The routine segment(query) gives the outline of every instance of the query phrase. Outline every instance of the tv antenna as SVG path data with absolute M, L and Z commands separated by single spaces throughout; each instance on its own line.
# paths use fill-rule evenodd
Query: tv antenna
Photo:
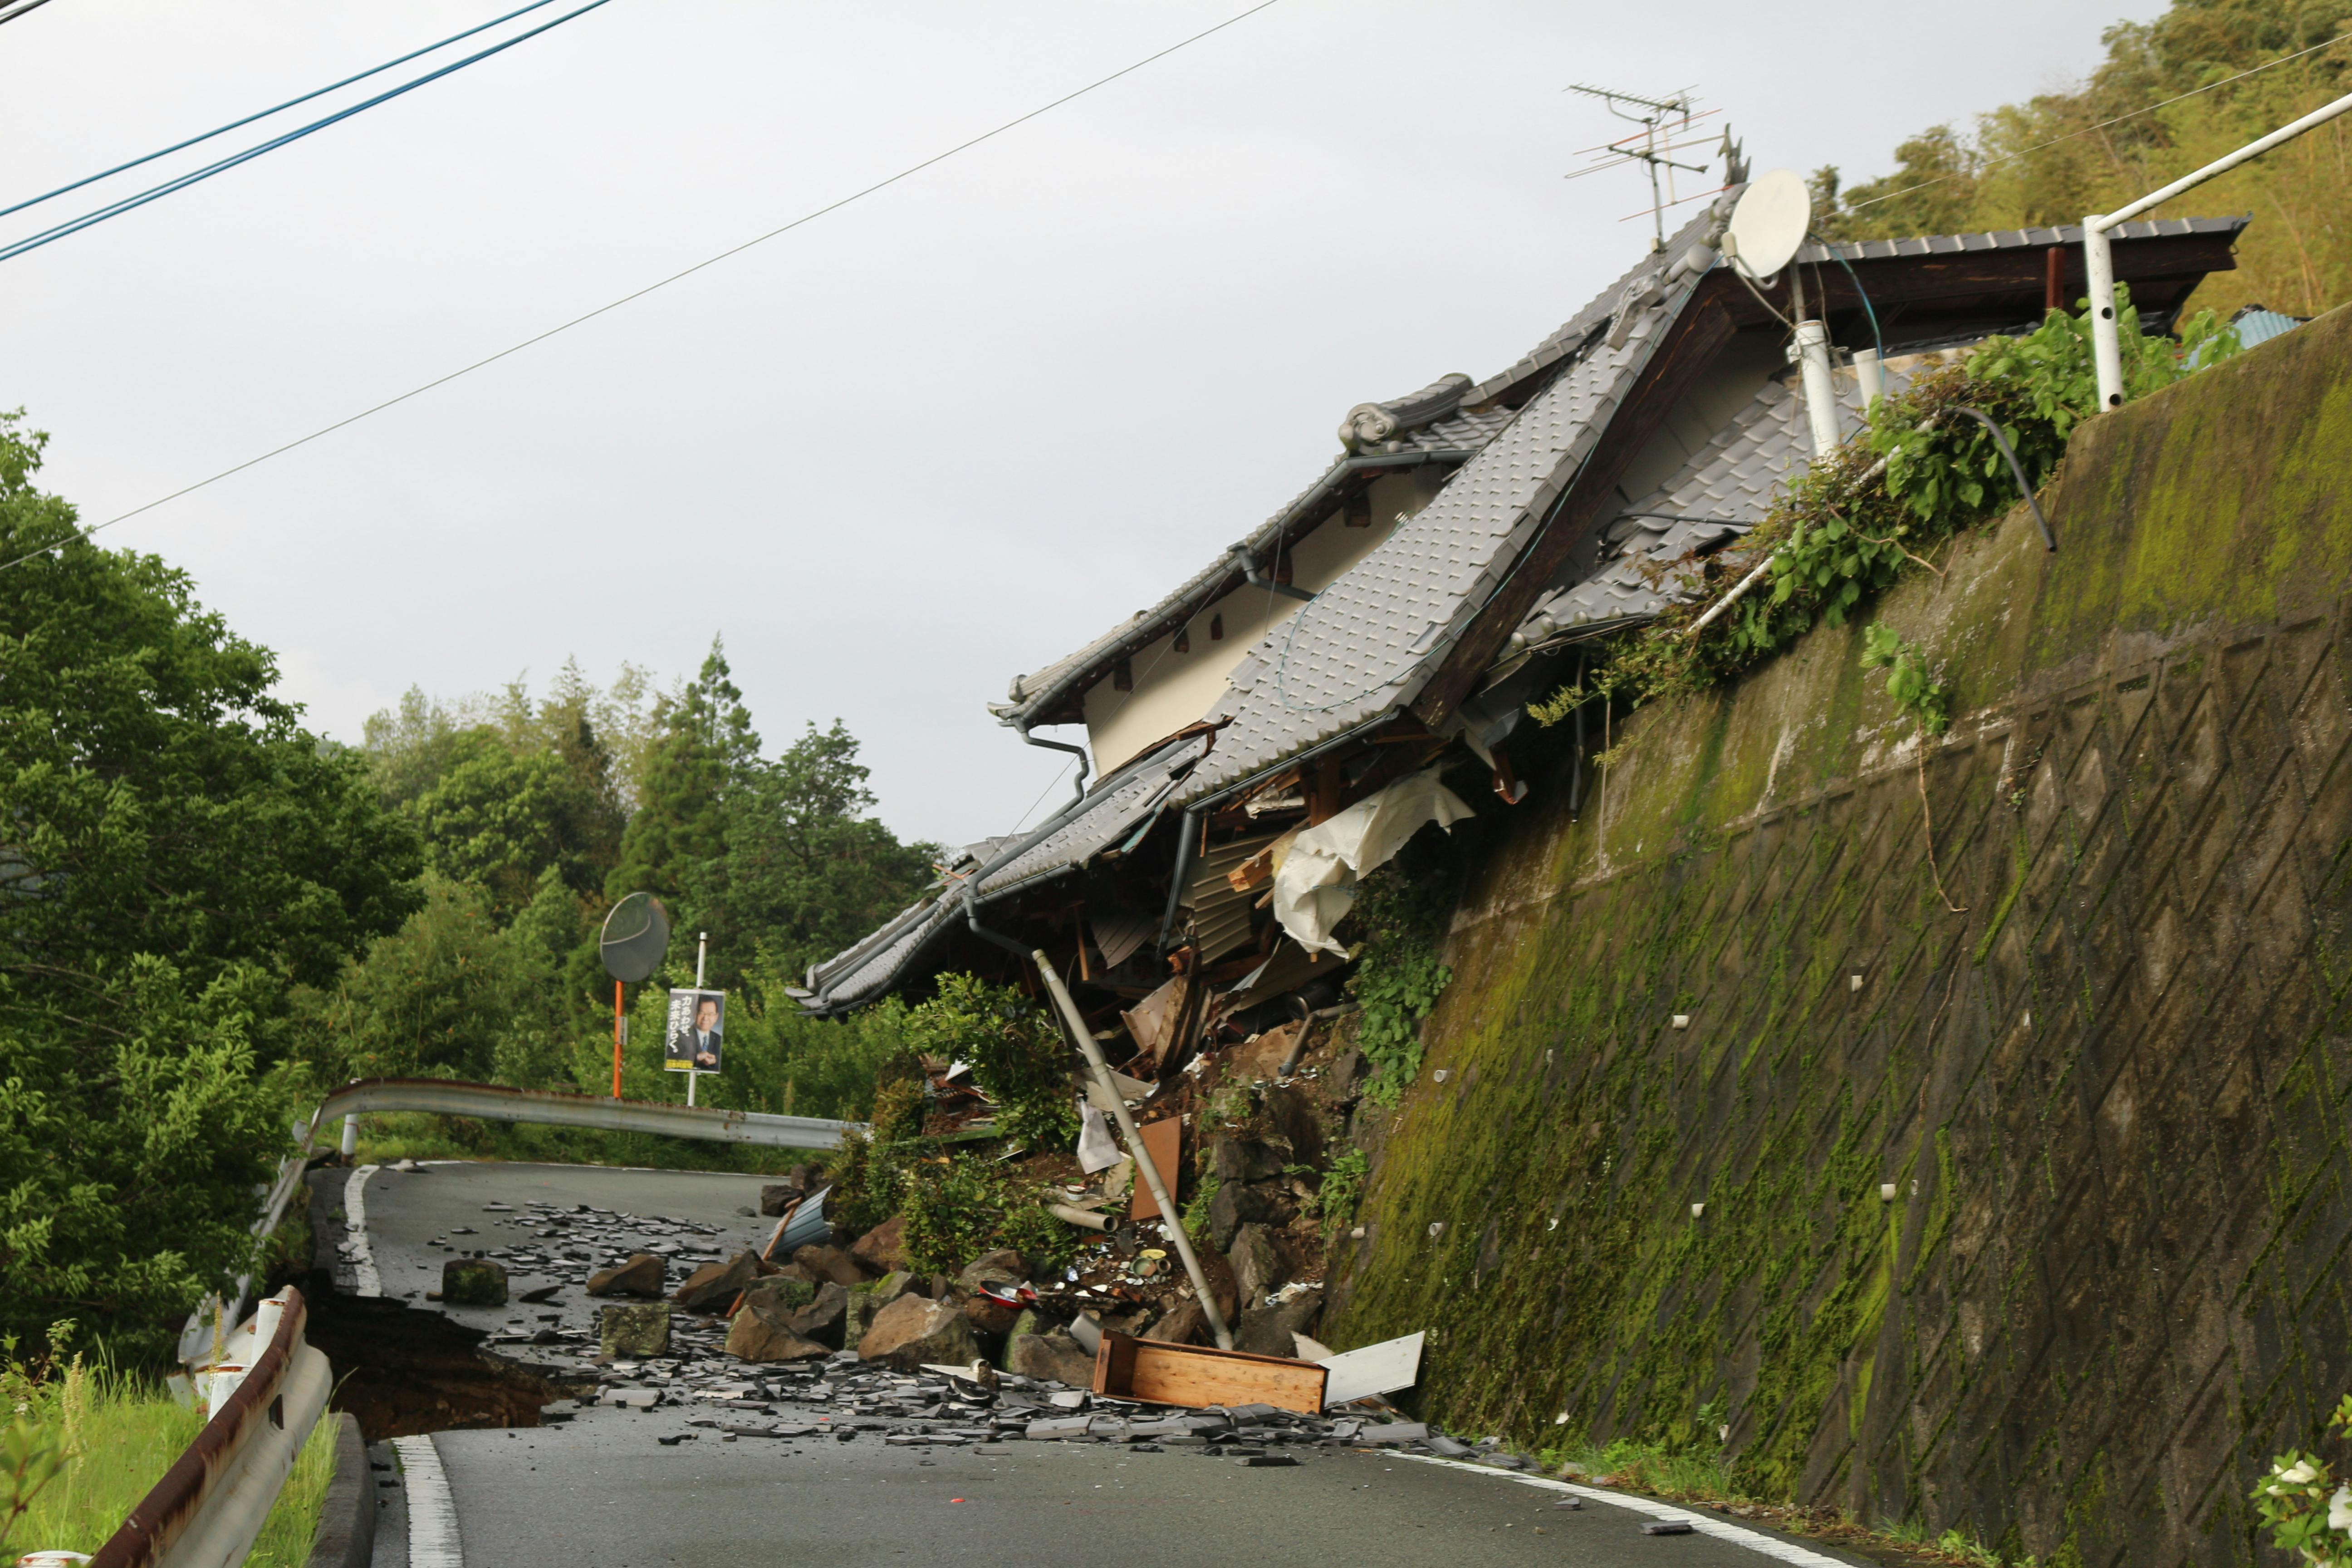
M 1664 250 L 1663 211 L 1676 204 L 1671 173 L 1677 169 L 1704 174 L 1707 165 L 1676 162 L 1669 154 L 1704 144 L 1708 137 L 1677 142 L 1693 129 L 1695 121 L 1717 111 L 1696 111 L 1688 88 L 1664 100 L 1586 84 L 1570 84 L 1565 90 L 1598 99 L 1617 117 L 1642 127 L 1638 132 L 1583 152 L 1595 155 L 1597 161 L 1563 177 L 1571 179 L 1638 162 L 1647 165 L 1653 193 L 1654 251 Z

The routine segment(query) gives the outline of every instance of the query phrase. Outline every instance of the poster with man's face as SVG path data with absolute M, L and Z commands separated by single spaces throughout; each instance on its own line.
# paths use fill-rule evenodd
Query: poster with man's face
M 673 989 L 668 994 L 669 1005 L 665 1043 L 665 1069 L 679 1071 L 717 1072 L 721 1068 L 723 1018 L 725 1001 L 723 991 Z

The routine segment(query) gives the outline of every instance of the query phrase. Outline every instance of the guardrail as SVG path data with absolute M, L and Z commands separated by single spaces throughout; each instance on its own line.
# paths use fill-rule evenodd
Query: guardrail
M 330 1093 L 312 1119 L 312 1132 L 335 1117 L 389 1110 L 423 1111 L 489 1120 L 641 1132 L 733 1143 L 817 1150 L 836 1148 L 847 1132 L 863 1130 L 865 1124 L 832 1120 L 612 1099 L 428 1079 L 358 1079 Z
M 233 1568 L 242 1563 L 274 1505 L 292 1464 L 327 1405 L 332 1377 L 326 1356 L 305 1342 L 306 1306 L 298 1289 L 262 1301 L 253 1320 L 225 1336 L 220 1355 L 210 1373 L 210 1417 L 194 1442 L 91 1560 L 89 1568 Z

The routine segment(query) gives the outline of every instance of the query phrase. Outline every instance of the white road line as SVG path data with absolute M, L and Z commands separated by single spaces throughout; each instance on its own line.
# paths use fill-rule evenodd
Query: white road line
M 1481 1465 L 1425 1456 L 1399 1453 L 1393 1457 L 1505 1479 L 1647 1514 L 1658 1520 L 1687 1521 L 1695 1533 L 1711 1536 L 1754 1551 L 1764 1556 L 1804 1568 L 1854 1568 L 1852 1563 L 1764 1533 L 1729 1523 L 1721 1518 L 1602 1489 L 1593 1489 Z
M 357 1294 L 362 1297 L 382 1297 L 383 1288 L 365 1226 L 364 1184 L 378 1167 L 371 1164 L 356 1168 L 347 1180 L 343 1205 L 346 1221 L 346 1241 L 354 1272 Z
M 407 1495 L 408 1568 L 464 1568 L 458 1521 L 446 1476 L 430 1436 L 395 1437 L 391 1442 L 400 1460 Z

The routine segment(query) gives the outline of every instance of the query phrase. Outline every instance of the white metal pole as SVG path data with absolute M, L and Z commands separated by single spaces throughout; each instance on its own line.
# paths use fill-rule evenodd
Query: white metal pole
M 1118 1126 L 1139 1175 L 1160 1209 L 1164 1230 L 1184 1267 L 1219 1349 L 1233 1350 L 1233 1335 L 1219 1309 L 1186 1232 L 1173 1195 L 1146 1148 L 1124 1100 L 1120 1097 L 1098 1046 L 1051 960 L 1042 950 L 1033 950 L 1033 958 L 1071 1033 L 1078 1044 Z
M 2102 217 L 2091 215 L 2084 222 L 2084 244 L 2087 295 L 2091 319 L 2098 397 L 2102 410 L 2120 406 L 2124 396 L 2111 243 Z
M 1826 458 L 1841 445 L 1839 408 L 1835 397 L 1826 325 L 1820 321 L 1805 320 L 1797 322 L 1795 344 L 1801 365 L 1807 415 L 1815 458 Z
M 1859 390 L 1865 412 L 1876 404 L 1885 395 L 1885 379 L 1883 363 L 1878 349 L 1874 348 L 1855 351 L 1854 366 Z
M 2102 408 L 2118 407 L 2123 400 L 2119 345 L 2113 300 L 2113 268 L 2108 230 L 2323 124 L 2352 110 L 2352 95 L 2347 95 L 2107 215 L 2086 216 L 2084 222 L 2086 272 L 2093 311 L 2093 331 Z
M 359 1118 L 356 1113 L 344 1117 L 340 1147 L 341 1155 L 348 1160 L 355 1155 L 359 1131 Z

